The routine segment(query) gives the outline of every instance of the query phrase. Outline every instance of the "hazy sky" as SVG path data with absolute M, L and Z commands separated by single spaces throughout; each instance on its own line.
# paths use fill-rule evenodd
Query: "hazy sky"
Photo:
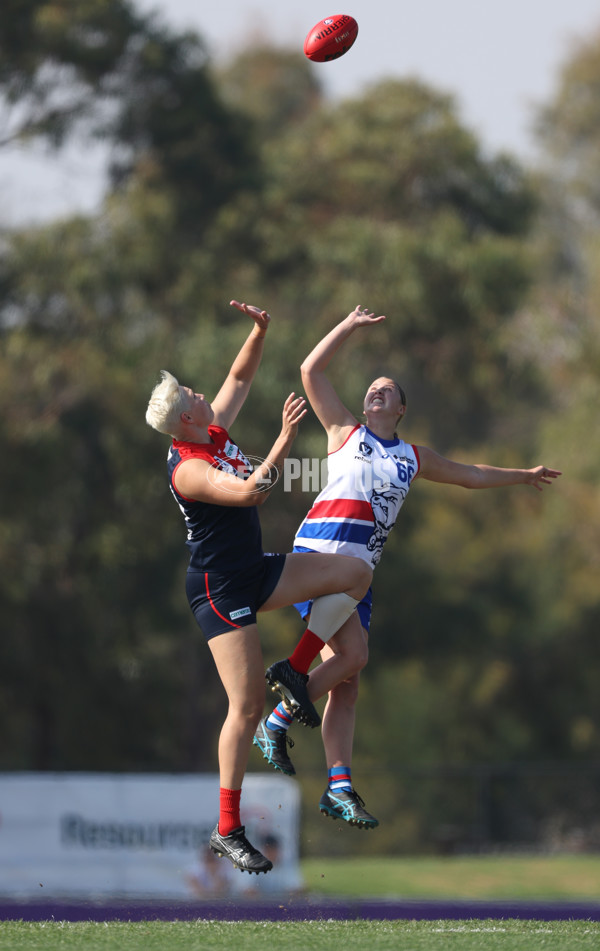
M 317 21 L 336 12 L 354 15 L 359 25 L 358 40 L 346 56 L 328 64 L 314 64 L 328 95 L 335 99 L 359 95 L 365 85 L 388 76 L 416 75 L 443 91 L 454 94 L 462 120 L 477 133 L 484 147 L 491 153 L 505 148 L 526 160 L 534 157 L 534 143 L 530 131 L 536 106 L 548 100 L 555 88 L 559 69 L 575 41 L 600 30 L 600 0 L 504 0 L 499 4 L 483 0 L 419 0 L 418 4 L 392 0 L 355 0 L 337 8 L 312 0 L 137 0 L 136 5 L 145 12 L 153 10 L 173 29 L 192 28 L 203 36 L 214 61 L 225 60 L 254 39 L 301 49 L 306 34 Z M 73 209 L 91 210 L 102 192 L 101 154 L 71 149 L 59 161 L 14 150 L 0 153 L 0 190 L 4 222 L 45 218 Z
M 415 74 L 440 88 L 456 95 L 464 121 L 476 130 L 491 150 L 507 148 L 524 156 L 532 151 L 528 130 L 534 106 L 548 98 L 553 92 L 557 71 L 575 40 L 600 29 L 600 0 L 455 0 L 421 0 L 412 3 L 401 0 L 351 0 L 346 6 L 330 7 L 321 0 L 201 0 L 137 0 L 139 9 L 157 11 L 160 17 L 177 28 L 192 27 L 204 36 L 214 58 L 227 57 L 256 37 L 301 49 L 306 33 L 319 19 L 337 12 L 352 14 L 359 24 L 359 35 L 353 48 L 342 60 L 314 65 L 328 92 L 337 97 L 359 95 L 362 87 L 383 77 Z

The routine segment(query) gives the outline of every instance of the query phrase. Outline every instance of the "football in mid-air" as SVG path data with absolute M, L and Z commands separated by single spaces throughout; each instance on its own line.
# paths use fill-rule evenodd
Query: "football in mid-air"
M 327 62 L 338 58 L 345 54 L 355 42 L 358 32 L 358 24 L 352 16 L 342 14 L 327 17 L 317 23 L 309 32 L 304 43 L 304 53 L 311 60 L 315 62 Z

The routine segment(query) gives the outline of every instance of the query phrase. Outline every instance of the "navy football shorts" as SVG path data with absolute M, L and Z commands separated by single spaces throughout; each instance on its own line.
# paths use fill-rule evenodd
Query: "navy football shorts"
M 264 554 L 261 562 L 253 568 L 226 573 L 196 571 L 188 569 L 186 577 L 186 591 L 189 604 L 200 627 L 207 640 L 224 632 L 238 629 L 256 623 L 256 613 L 274 591 L 283 570 L 286 554 Z
M 370 586 L 364 597 L 358 604 L 356 609 L 358 613 L 362 627 L 369 633 L 372 608 L 372 587 Z M 313 601 L 308 599 L 307 601 L 295 603 L 294 606 L 301 616 L 304 621 L 307 617 L 311 613 Z M 293 552 L 300 553 L 314 553 L 314 550 L 303 546 L 293 546 Z

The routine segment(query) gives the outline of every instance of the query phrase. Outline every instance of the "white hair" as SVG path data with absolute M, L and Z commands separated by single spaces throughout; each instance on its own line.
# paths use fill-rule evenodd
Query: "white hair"
M 176 437 L 180 427 L 180 414 L 189 408 L 189 397 L 177 380 L 169 371 L 161 370 L 161 380 L 153 389 L 146 413 L 146 422 L 153 428 L 162 433 Z

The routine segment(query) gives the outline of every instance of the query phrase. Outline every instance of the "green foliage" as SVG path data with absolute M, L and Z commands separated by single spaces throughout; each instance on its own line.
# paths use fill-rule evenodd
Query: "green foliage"
M 201 714 L 198 705 L 206 672 L 195 657 L 205 649 L 181 599 L 185 561 L 182 532 L 171 532 L 174 510 L 164 491 L 163 470 L 166 447 L 149 439 L 143 423 L 146 398 L 139 381 L 154 382 L 158 342 L 164 339 L 158 319 L 154 335 L 149 334 L 153 311 L 143 285 L 144 260 L 137 274 L 116 257 L 108 220 L 98 225 L 77 221 L 16 238 L 6 270 L 13 329 L 6 331 L 1 374 L 3 403 L 11 409 L 2 417 L 3 436 L 23 474 L 3 494 L 2 595 L 4 616 L 12 641 L 3 643 L 3 703 L 12 734 L 10 763 L 23 769 L 36 763 L 42 768 L 149 768 L 161 760 L 165 768 L 193 767 L 212 756 L 212 740 L 192 726 Z M 161 677 L 165 664 L 173 669 L 173 679 Z
M 475 137 L 458 123 L 451 98 L 436 92 L 418 81 L 389 80 L 373 87 L 359 99 L 314 111 L 308 118 L 302 136 L 292 127 L 292 134 L 272 158 L 273 190 L 285 179 L 286 185 L 285 200 L 311 207 L 314 225 L 343 210 L 348 214 L 381 220 L 398 220 L 420 228 L 443 209 L 455 209 L 471 233 L 491 230 L 509 234 L 526 230 L 532 209 L 532 194 L 526 189 L 519 167 L 507 158 L 484 161 Z
M 267 140 L 270 146 L 281 136 L 285 137 L 290 127 L 307 118 L 321 101 L 321 87 L 316 73 L 304 55 L 289 49 L 278 49 L 268 46 L 253 47 L 243 51 L 218 74 L 218 82 L 224 98 L 232 107 L 253 119 L 258 139 Z
M 7 0 L 0 28 L 0 94 L 10 103 L 19 107 L 1 140 L 36 138 L 59 147 L 78 129 L 84 129 L 88 135 L 110 140 L 113 146 L 111 168 L 113 187 L 126 185 L 134 172 L 147 190 L 165 193 L 176 217 L 179 240 L 201 239 L 212 216 L 241 189 L 256 187 L 256 172 L 253 151 L 245 144 L 250 122 L 224 106 L 209 74 L 205 46 L 195 34 L 172 34 L 153 17 L 141 18 L 128 0 L 87 0 L 75 4 L 62 0 Z
M 120 107 L 112 134 L 121 146 L 123 158 L 115 159 L 112 164 L 113 182 L 117 184 L 128 179 L 134 171 L 150 189 L 165 189 L 176 212 L 178 228 L 184 232 L 185 237 L 202 238 L 208 221 L 239 189 L 252 187 L 256 182 L 253 155 L 245 143 L 249 122 L 224 106 L 207 72 L 204 48 L 195 35 L 170 36 L 162 30 L 149 29 L 139 47 L 128 57 L 119 74 Z
M 42 136 L 53 145 L 60 145 L 68 135 L 76 121 L 89 120 L 98 98 L 108 94 L 116 66 L 126 54 L 129 42 L 142 27 L 142 20 L 136 16 L 132 4 L 125 0 L 84 0 L 75 4 L 65 0 L 5 0 L 0 28 L 0 91 L 10 104 L 18 104 L 18 120 L 10 127 L 8 137 L 26 137 Z
M 540 113 L 538 127 L 541 142 L 549 152 L 555 175 L 561 181 L 569 183 L 572 190 L 571 198 L 582 198 L 589 208 L 593 209 L 597 226 L 600 209 L 600 193 L 597 172 L 600 149 L 600 32 L 596 31 L 576 45 L 560 73 L 558 89 L 554 98 Z

